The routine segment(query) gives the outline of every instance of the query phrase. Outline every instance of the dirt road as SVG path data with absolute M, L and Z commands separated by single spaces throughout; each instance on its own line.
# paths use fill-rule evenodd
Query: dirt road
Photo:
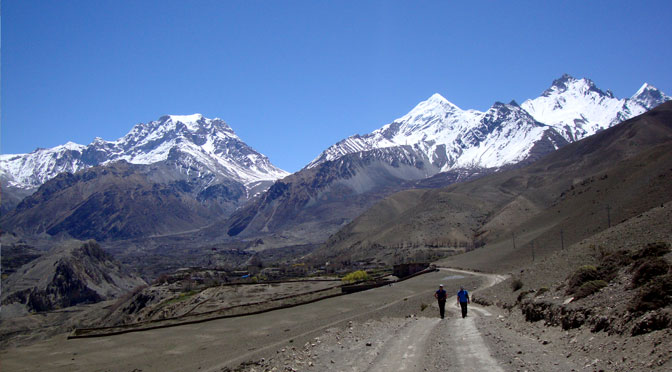
M 475 324 L 480 317 L 493 316 L 488 311 L 476 305 L 470 306 L 469 316 L 463 319 L 459 309 L 452 296 L 447 308 L 447 317 L 443 320 L 438 317 L 438 306 L 433 304 L 420 312 L 422 316 L 412 315 L 402 318 L 367 321 L 361 324 L 350 322 L 345 329 L 333 328 L 299 348 L 284 348 L 271 360 L 244 368 L 244 370 L 301 370 L 307 367 L 319 371 L 367 371 L 371 372 L 396 371 L 412 372 L 419 371 L 442 371 L 448 369 L 482 371 L 504 371 L 492 356 L 489 349 Z M 450 281 L 476 276 L 484 279 L 480 287 L 488 287 L 506 278 L 501 276 L 442 269 L 440 278 L 448 289 Z
M 502 278 L 497 276 L 449 270 L 442 270 L 389 286 L 292 308 L 256 315 L 101 338 L 66 340 L 64 335 L 27 347 L 5 350 L 0 355 L 3 371 L 178 371 L 193 370 L 220 371 L 235 367 L 246 361 L 255 361 L 242 370 L 262 370 L 274 367 L 331 371 L 379 371 L 392 369 L 402 371 L 445 370 L 447 366 L 461 366 L 467 370 L 502 370 L 492 355 L 477 326 L 479 319 L 489 317 L 489 312 L 477 306 L 470 306 L 470 316 L 462 320 L 456 307 L 448 306 L 446 320 L 440 320 L 433 293 L 439 283 L 443 283 L 450 294 L 456 292 L 460 285 L 470 288 L 491 285 Z

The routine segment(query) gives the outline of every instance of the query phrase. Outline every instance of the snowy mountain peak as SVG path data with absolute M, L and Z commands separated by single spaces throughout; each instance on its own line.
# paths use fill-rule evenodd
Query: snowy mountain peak
M 203 115 L 202 115 L 198 113 L 194 113 L 196 114 L 188 115 L 169 115 L 170 119 L 175 122 L 181 122 L 187 124 L 195 123 L 203 119 Z
M 447 99 L 440 94 L 438 93 L 434 93 L 433 95 L 429 97 L 428 101 L 440 103 L 450 103 Z
M 122 138 L 109 142 L 97 137 L 87 146 L 76 144 L 71 142 L 49 149 L 39 149 L 29 154 L 5 155 L 0 156 L 0 175 L 6 184 L 23 189 L 31 189 L 37 187 L 62 172 L 75 172 L 92 166 L 101 165 L 122 160 L 135 164 L 152 164 L 165 161 L 173 162 L 178 169 L 191 177 L 201 178 L 213 181 L 223 178 L 236 181 L 252 187 L 262 181 L 271 181 L 285 177 L 288 173 L 272 165 L 267 157 L 259 153 L 244 143 L 222 119 L 208 119 L 199 114 L 191 115 L 169 115 L 152 122 L 137 124 Z
M 631 99 L 618 99 L 609 91 L 601 91 L 592 80 L 585 78 L 577 79 L 568 74 L 562 74 L 540 97 L 525 101 L 521 106 L 514 100 L 508 104 L 497 102 L 485 112 L 461 109 L 437 93 L 418 104 L 406 115 L 368 134 L 352 136 L 341 141 L 330 147 L 312 161 L 306 168 L 312 168 L 323 162 L 336 159 L 347 154 L 381 148 L 404 146 L 412 146 L 414 150 L 424 153 L 432 163 L 443 171 L 463 167 L 498 167 L 534 157 L 590 135 L 637 115 L 665 101 L 671 99 L 647 84 Z
M 630 99 L 633 101 L 638 103 L 644 107 L 649 110 L 664 102 L 671 100 L 672 98 L 666 95 L 655 87 L 645 82 L 640 88 Z
M 566 73 L 559 78 L 554 80 L 551 86 L 551 89 L 555 88 L 558 90 L 562 90 L 567 88 L 567 84 L 571 82 L 576 80 L 575 78 L 570 75 Z
M 613 95 L 609 92 L 604 92 L 598 88 L 592 80 L 585 78 L 577 79 L 568 74 L 563 74 L 559 79 L 554 80 L 550 88 L 543 92 L 541 96 L 548 97 L 569 92 L 578 95 L 587 95 L 591 93 L 602 96 L 613 97 Z
M 449 113 L 462 111 L 459 107 L 449 101 L 439 94 L 435 93 L 426 100 L 421 102 L 412 109 L 409 113 L 398 119 L 394 122 L 422 121 L 425 118 L 446 115 Z
M 507 104 L 498 102 L 485 112 L 474 110 L 463 110 L 438 95 L 434 95 L 413 108 L 408 114 L 366 135 L 350 137 L 330 147 L 307 166 L 311 168 L 325 161 L 333 160 L 350 153 L 390 147 L 410 146 L 428 158 L 434 166 L 443 171 L 459 168 L 497 167 L 524 159 L 534 145 L 543 138 L 549 128 L 535 121 L 527 112 L 514 102 Z
M 639 90 L 631 97 L 633 98 L 639 96 L 643 94 L 647 91 L 652 90 L 657 90 L 656 88 L 646 82 L 639 88 Z
M 73 151 L 80 151 L 86 148 L 86 146 L 82 145 L 69 141 L 66 144 L 57 146 L 56 149 L 70 150 Z
M 602 92 L 590 79 L 576 79 L 565 73 L 561 78 L 555 80 L 550 88 L 545 91 L 542 96 L 523 102 L 522 107 L 527 111 L 538 121 L 552 126 L 570 142 L 578 140 L 638 115 L 670 99 L 658 90 L 646 84 L 630 99 L 617 99 L 610 91 Z
M 138 124 L 125 136 L 114 143 L 123 149 L 119 158 L 135 164 L 150 164 L 165 160 L 179 158 L 186 170 L 195 167 L 191 164 L 200 164 L 198 168 L 203 167 L 199 174 L 215 174 L 247 184 L 245 185 L 286 177 L 288 173 L 272 165 L 268 158 L 246 145 L 223 120 L 206 118 L 199 114 L 191 115 L 170 115 L 146 124 Z

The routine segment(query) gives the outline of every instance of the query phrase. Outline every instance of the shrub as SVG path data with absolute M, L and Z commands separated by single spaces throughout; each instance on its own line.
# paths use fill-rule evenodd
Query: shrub
M 598 291 L 602 288 L 607 286 L 609 284 L 603 280 L 592 280 L 582 284 L 576 291 L 574 295 L 574 299 L 578 299 L 586 297 Z
M 633 274 L 632 283 L 633 288 L 635 288 L 645 284 L 655 277 L 666 274 L 669 270 L 669 265 L 665 259 L 658 257 L 652 257 L 654 258 L 642 259 L 637 262 L 644 261 L 636 267 Z
M 346 283 L 352 283 L 360 281 L 369 280 L 370 278 L 366 271 L 360 270 L 353 272 L 346 275 L 342 278 L 342 281 Z
M 669 244 L 665 242 L 658 242 L 654 243 L 650 243 L 643 248 L 633 253 L 632 256 L 635 260 L 650 257 L 659 257 L 669 253 L 671 249 Z
M 634 261 L 626 250 L 622 250 L 607 255 L 603 258 L 600 264 L 597 268 L 598 272 L 598 277 L 608 282 L 614 279 L 620 269 L 629 265 Z
M 428 305 L 424 303 L 422 303 L 421 306 L 421 311 L 423 311 L 430 305 Z
M 661 308 L 672 304 L 672 273 L 669 273 L 649 282 L 640 289 L 638 294 L 632 301 L 629 307 L 629 310 L 638 313 Z
M 511 283 L 511 288 L 513 292 L 514 292 L 521 289 L 523 287 L 523 283 L 521 279 L 517 278 L 515 278 Z
M 570 276 L 567 291 L 566 289 L 567 294 L 572 294 L 576 292 L 584 283 L 591 281 L 600 279 L 599 274 L 596 267 L 591 265 L 584 265 L 578 269 Z

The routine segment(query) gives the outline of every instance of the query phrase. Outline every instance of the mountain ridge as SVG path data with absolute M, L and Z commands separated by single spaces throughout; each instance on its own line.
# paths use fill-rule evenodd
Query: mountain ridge
M 282 214 L 283 226 L 281 236 L 296 235 L 297 231 L 315 230 L 299 228 L 307 210 L 323 203 L 319 198 L 297 203 L 298 194 L 308 195 L 319 191 L 309 189 L 315 186 L 318 174 L 330 173 L 329 177 L 321 177 L 320 187 L 325 187 L 325 180 L 345 187 L 351 195 L 365 196 L 348 187 L 368 172 L 376 172 L 373 168 L 359 167 L 347 172 L 328 173 L 335 170 L 330 165 L 322 169 L 323 164 L 335 164 L 341 159 L 350 159 L 358 155 L 368 158 L 380 155 L 380 164 L 392 164 L 404 160 L 393 158 L 411 149 L 416 157 L 426 159 L 423 167 L 436 169 L 435 174 L 427 174 L 435 180 L 431 184 L 437 187 L 444 187 L 460 179 L 470 179 L 481 175 L 531 163 L 561 148 L 570 143 L 557 127 L 541 122 L 514 101 L 508 104 L 496 102 L 485 112 L 474 110 L 463 110 L 440 95 L 435 93 L 429 99 L 418 104 L 404 116 L 368 134 L 351 136 L 328 148 L 304 168 L 290 177 L 294 179 L 304 179 L 300 187 L 293 181 L 291 187 L 280 187 L 286 180 L 278 181 L 276 191 L 282 189 L 282 198 L 271 198 L 264 196 L 233 214 L 231 219 L 223 223 L 229 236 L 238 236 L 250 239 L 263 236 L 266 240 L 274 230 L 272 221 L 279 216 L 271 211 L 290 210 L 295 214 Z M 592 81 L 564 75 L 547 90 L 554 99 L 556 93 L 585 94 L 589 102 L 598 94 L 610 99 L 604 102 L 611 104 L 616 103 L 622 106 L 624 101 L 620 101 L 596 87 Z M 407 179 L 387 178 L 386 184 L 380 183 L 378 187 L 395 192 L 405 188 L 422 188 L 422 182 L 411 182 Z M 339 214 L 339 205 L 324 201 L 333 215 L 339 215 L 346 222 L 354 213 Z M 382 198 L 390 194 L 380 193 L 368 193 L 365 205 L 372 206 L 374 199 Z M 434 177 L 437 172 L 455 172 L 461 176 Z M 316 223 L 327 216 L 312 218 L 311 223 Z M 336 224 L 330 223 L 328 230 L 335 232 Z M 301 243 L 319 243 L 319 239 L 311 241 Z M 661 93 L 658 97 L 668 97 Z M 375 152 L 384 149 L 388 152 Z
M 250 239 L 272 235 L 296 237 L 299 244 L 316 243 L 375 201 L 404 188 L 424 187 L 420 181 L 432 177 L 431 185 L 445 186 L 460 179 L 467 179 L 520 164 L 527 164 L 566 145 L 582 135 L 611 125 L 619 119 L 669 97 L 646 83 L 630 100 L 617 100 L 610 91 L 604 92 L 588 79 L 577 79 L 565 74 L 538 98 L 521 104 L 496 102 L 486 111 L 463 110 L 437 93 L 418 104 L 404 116 L 368 134 L 351 136 L 328 148 L 303 169 L 286 178 L 287 172 L 276 170 L 267 158 L 245 145 L 221 119 L 208 119 L 199 114 L 163 116 L 159 120 L 137 125 L 125 136 L 112 143 L 96 138 L 89 147 L 70 143 L 57 148 L 63 155 L 60 166 L 76 168 L 68 159 L 106 166 L 116 159 L 141 165 L 162 164 L 159 170 L 143 170 L 134 167 L 139 188 L 145 190 L 143 203 L 160 205 L 155 189 L 177 197 L 169 203 L 188 213 L 187 230 L 197 228 L 197 221 L 216 218 L 225 236 Z M 85 217 L 79 203 L 128 209 L 131 218 L 130 207 L 116 201 L 135 194 L 128 184 L 108 176 L 106 186 L 124 184 L 122 188 L 108 191 L 108 196 L 83 194 L 62 189 L 68 196 L 68 224 L 54 220 L 46 221 L 36 230 L 29 226 L 23 226 L 34 233 L 46 226 L 50 234 L 65 231 L 78 238 L 117 239 L 119 231 L 112 229 L 100 234 L 91 228 L 110 225 L 102 219 L 91 226 L 75 220 L 74 216 Z M 548 111 L 556 117 L 572 117 L 580 108 L 590 108 L 569 126 L 562 123 L 549 124 L 539 120 L 539 116 Z M 17 228 L 30 223 L 27 215 L 12 212 L 2 220 Z M 221 190 L 210 189 L 207 193 L 215 198 L 214 211 L 205 205 L 200 193 L 214 185 L 224 185 Z M 168 233 L 177 223 L 166 220 L 166 224 L 150 234 Z M 49 195 L 42 192 L 29 203 L 50 202 Z M 578 109 L 569 104 L 557 106 L 557 102 L 582 103 Z M 454 172 L 445 177 L 433 177 L 440 172 Z M 595 122 L 594 118 L 609 118 L 603 124 Z M 321 217 L 313 218 L 306 214 L 311 210 Z M 317 234 L 315 226 L 322 226 L 327 229 Z M 52 169 L 56 170 L 57 161 L 52 159 Z M 524 106 L 535 107 L 531 114 Z M 60 188 L 56 183 L 46 188 Z M 84 230 L 94 235 L 81 235 Z M 351 204 L 356 199 L 361 206 Z
M 466 254 L 473 260 L 476 256 L 481 263 L 489 262 L 491 270 L 503 270 L 501 265 L 515 266 L 515 259 L 522 249 L 540 256 L 558 247 L 560 235 L 564 233 L 565 244 L 571 244 L 607 227 L 607 205 L 613 223 L 630 218 L 670 200 L 669 188 L 672 183 L 672 161 L 669 150 L 672 143 L 672 102 L 668 102 L 646 113 L 582 140 L 568 145 L 525 167 L 496 173 L 471 181 L 431 190 L 410 190 L 397 193 L 379 202 L 344 227 L 313 254 L 317 260 L 347 259 L 364 260 L 373 258 L 391 263 L 400 252 L 411 258 L 414 251 L 430 255 L 435 246 L 459 250 L 469 250 L 486 244 L 490 249 L 480 248 Z M 516 243 L 512 249 L 511 235 L 515 234 Z M 604 214 L 604 219 L 595 216 Z
M 212 173 L 224 175 L 229 178 L 247 185 L 260 181 L 267 181 L 281 178 L 289 174 L 271 164 L 267 157 L 259 153 L 244 143 L 224 121 L 218 118 L 209 119 L 200 114 L 191 115 L 166 115 L 154 121 L 137 124 L 124 136 L 114 141 L 106 141 L 98 137 L 88 145 L 82 145 L 71 142 L 48 149 L 37 149 L 27 154 L 16 154 L 0 155 L 0 175 L 8 185 L 15 187 L 32 188 L 39 186 L 59 173 L 66 171 L 72 173 L 91 166 L 102 165 L 121 160 L 136 164 L 150 164 L 176 157 L 180 152 Z M 183 170 L 189 172 L 194 165 L 184 163 Z
M 453 145 L 462 138 L 479 130 L 487 116 L 504 104 L 497 102 L 484 112 L 476 110 L 463 110 L 436 92 L 426 100 L 418 104 L 405 115 L 368 134 L 351 136 L 336 143 L 325 150 L 305 167 L 310 168 L 326 160 L 332 160 L 349 153 L 377 148 L 405 145 L 416 146 L 445 171 L 455 168 L 461 168 L 471 163 L 483 168 L 493 168 L 513 163 L 526 156 L 523 149 L 518 149 L 519 153 L 506 159 L 488 159 L 483 161 L 478 149 L 470 148 L 466 159 L 460 160 L 466 147 L 463 143 L 458 143 L 459 147 Z M 605 92 L 598 88 L 592 80 L 586 78 L 578 79 L 565 74 L 553 81 L 550 88 L 546 89 L 539 98 L 529 99 L 519 106 L 514 100 L 508 106 L 520 109 L 530 116 L 530 120 L 554 130 L 569 143 L 647 111 L 671 98 L 646 82 L 631 98 L 617 99 L 609 89 Z M 536 137 L 527 139 L 527 149 L 532 148 Z M 574 98 L 573 105 L 558 105 Z M 581 110 L 593 110 L 584 115 Z M 558 137 L 547 133 L 551 137 Z

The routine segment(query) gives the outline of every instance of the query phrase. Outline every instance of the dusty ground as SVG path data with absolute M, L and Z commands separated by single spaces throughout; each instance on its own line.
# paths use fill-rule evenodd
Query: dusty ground
M 184 317 L 177 320 L 164 323 L 180 323 L 220 316 L 254 312 L 313 300 L 330 295 L 340 294 L 341 280 L 304 280 L 281 283 L 229 285 L 211 287 L 201 291 L 184 292 L 169 285 L 155 285 L 144 289 L 142 293 L 151 299 L 145 308 L 139 311 L 129 313 L 126 308 L 130 304 L 132 297 L 125 300 L 111 300 L 93 304 L 79 305 L 53 311 L 27 314 L 24 308 L 18 305 L 3 305 L 0 311 L 0 349 L 26 346 L 51 337 L 71 331 L 76 328 L 107 327 L 150 320 L 157 321 L 165 318 Z M 13 311 L 15 307 L 20 307 L 20 311 Z M 152 326 L 153 322 L 142 326 Z
M 300 345 L 332 328 L 346 327 L 349 321 L 361 324 L 371 320 L 401 318 L 414 313 L 421 313 L 421 304 L 434 304 L 433 293 L 439 281 L 445 281 L 448 290 L 456 290 L 460 284 L 473 289 L 481 279 L 452 275 L 442 272 L 435 272 L 393 285 L 291 308 L 250 316 L 217 320 L 201 323 L 100 338 L 66 340 L 65 334 L 25 347 L 10 348 L 0 353 L 3 371 L 88 371 L 92 370 L 107 371 L 163 371 L 220 370 L 225 367 L 235 367 L 246 361 L 269 357 L 282 347 Z M 430 316 L 431 307 L 424 310 Z
M 219 285 L 194 289 L 188 291 L 184 289 L 180 283 L 156 283 L 144 289 L 135 296 L 128 299 L 120 304 L 115 304 L 116 309 L 99 326 L 113 326 L 173 318 L 190 318 L 199 314 L 218 313 L 213 315 L 229 315 L 249 313 L 297 303 L 306 302 L 324 297 L 341 293 L 339 286 L 343 283 L 337 279 L 324 279 L 320 280 L 303 280 L 255 284 Z M 144 300 L 142 306 L 138 306 L 138 296 Z
M 448 302 L 446 319 L 440 321 L 437 307 L 432 295 L 438 283 L 443 283 L 449 292 L 455 292 L 461 284 L 470 289 L 491 285 L 504 278 L 498 276 L 441 270 L 389 286 L 300 306 L 251 316 L 218 320 L 202 323 L 108 337 L 65 341 L 64 335 L 31 346 L 5 350 L 0 355 L 3 371 L 292 371 L 438 371 L 453 370 L 530 371 L 669 370 L 669 361 L 657 364 L 666 355 L 672 355 L 668 335 L 647 335 L 632 342 L 635 347 L 632 351 L 619 342 L 617 350 L 606 335 L 594 335 L 584 328 L 565 333 L 561 328 L 525 322 L 519 311 L 508 312 L 497 307 L 471 306 L 467 319 L 460 318 L 455 303 Z M 608 364 L 602 354 L 623 357 L 622 365 Z M 650 346 L 651 350 L 644 357 L 641 352 Z
M 460 311 L 455 303 L 449 302 L 447 308 L 447 317 L 442 321 L 438 316 L 438 306 L 434 303 L 423 311 L 418 311 L 403 318 L 395 317 L 368 320 L 360 323 L 350 320 L 345 327 L 335 327 L 328 329 L 321 335 L 301 345 L 285 345 L 269 358 L 246 363 L 233 369 L 237 371 L 301 371 L 305 370 L 324 371 L 435 371 L 455 370 L 476 371 L 562 371 L 583 370 L 583 362 L 574 358 L 558 357 L 549 341 L 541 341 L 512 329 L 508 314 L 494 308 L 486 308 L 471 304 L 468 318 L 461 318 Z M 504 276 L 479 274 L 484 287 L 490 286 L 504 280 Z M 441 273 L 451 273 L 444 278 L 457 278 L 470 275 L 465 271 L 446 271 Z
M 113 304 L 114 300 L 92 304 L 75 306 L 60 310 L 42 313 L 23 315 L 11 314 L 13 305 L 2 305 L 0 312 L 0 349 L 29 345 L 54 336 L 68 333 L 76 327 L 92 326 L 98 323 L 108 311 L 104 308 Z

